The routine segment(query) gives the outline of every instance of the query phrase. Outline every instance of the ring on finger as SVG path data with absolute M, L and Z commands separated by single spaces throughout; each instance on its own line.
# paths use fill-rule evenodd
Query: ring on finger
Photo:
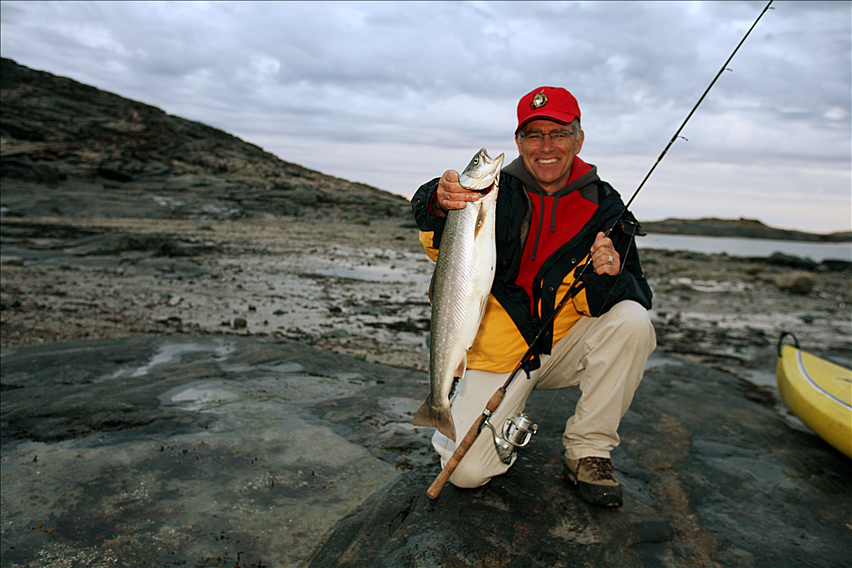
M 608 255 L 607 258 L 607 263 L 609 264 L 613 264 L 613 260 L 614 260 L 612 256 L 610 255 Z

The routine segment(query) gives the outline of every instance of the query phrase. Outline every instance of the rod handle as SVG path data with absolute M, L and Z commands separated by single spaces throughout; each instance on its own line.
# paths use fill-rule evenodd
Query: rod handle
M 483 421 L 486 416 L 490 416 L 498 407 L 505 395 L 506 389 L 503 386 L 494 393 L 486 406 L 486 412 L 479 416 L 460 443 L 444 468 L 436 478 L 427 491 L 427 496 L 431 499 L 436 499 L 445 484 L 478 436 L 482 426 Z

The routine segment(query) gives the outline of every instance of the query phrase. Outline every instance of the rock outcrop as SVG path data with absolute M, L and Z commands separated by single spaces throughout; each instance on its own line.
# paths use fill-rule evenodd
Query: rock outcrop
M 215 128 L 168 114 L 158 108 L 121 97 L 72 80 L 24 67 L 9 59 L 1 59 L 0 70 L 2 81 L 2 166 L 4 215 L 120 216 L 228 219 L 265 213 L 294 216 L 351 218 L 366 223 L 372 218 L 401 217 L 411 214 L 406 198 L 365 185 L 330 176 L 282 160 L 256 146 Z
M 736 219 L 703 218 L 699 219 L 681 219 L 670 218 L 660 221 L 642 221 L 642 228 L 649 233 L 691 235 L 697 236 L 751 238 L 796 241 L 825 242 L 852 242 L 852 232 L 839 232 L 827 234 L 816 234 L 793 230 L 775 228 L 766 225 L 759 220 L 742 218 Z

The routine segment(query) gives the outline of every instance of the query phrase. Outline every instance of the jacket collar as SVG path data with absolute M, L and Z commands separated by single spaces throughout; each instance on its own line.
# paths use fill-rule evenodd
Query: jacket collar
M 575 178 L 572 173 L 572 178 L 566 186 L 551 194 L 547 193 L 535 180 L 526 168 L 522 158 L 519 156 L 508 165 L 502 171 L 520 180 L 529 192 L 547 196 L 562 197 L 575 191 L 590 187 L 591 191 L 582 191 L 583 197 L 597 204 L 598 200 L 595 182 L 600 181 L 597 171 L 596 166 L 584 162 L 578 156 L 574 156 L 574 162 L 572 166 L 573 171 L 581 174 Z

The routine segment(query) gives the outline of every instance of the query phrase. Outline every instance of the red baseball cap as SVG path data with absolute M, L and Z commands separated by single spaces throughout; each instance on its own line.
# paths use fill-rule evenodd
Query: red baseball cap
M 581 114 L 576 98 L 564 88 L 544 86 L 533 90 L 522 98 L 517 106 L 518 124 L 515 134 L 528 122 L 538 119 L 548 119 L 567 125 L 575 119 L 580 119 Z

